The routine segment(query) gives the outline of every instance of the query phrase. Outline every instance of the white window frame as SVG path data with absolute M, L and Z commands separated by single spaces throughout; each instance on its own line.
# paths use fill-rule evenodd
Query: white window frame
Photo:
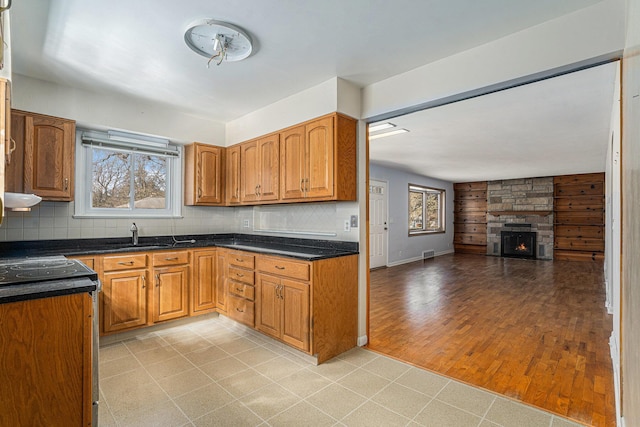
M 408 199 L 407 203 L 408 211 L 408 235 L 412 236 L 428 234 L 445 233 L 446 218 L 445 217 L 446 191 L 442 189 L 430 187 L 423 185 L 409 184 L 407 193 Z M 426 228 L 427 219 L 426 210 L 426 204 L 424 200 L 424 194 L 439 194 L 439 213 L 438 211 L 439 219 L 439 227 L 432 229 Z M 423 193 L 423 210 L 422 215 L 423 221 L 422 228 L 419 229 L 415 228 L 411 228 L 411 201 L 410 194 L 413 192 L 419 192 Z
M 153 139 L 147 137 L 129 134 L 122 134 L 128 138 L 114 138 L 115 143 L 109 140 L 108 133 L 78 129 L 76 133 L 76 167 L 75 206 L 74 217 L 79 218 L 182 218 L 182 147 L 175 145 L 169 145 L 170 149 L 178 152 L 178 156 L 167 156 L 166 197 L 166 209 L 146 209 L 136 208 L 132 206 L 128 208 L 92 208 L 91 203 L 91 195 L 93 174 L 92 167 L 92 145 L 83 144 L 83 133 L 88 133 L 96 136 L 96 140 L 103 138 L 110 143 L 108 149 L 120 147 L 122 152 L 145 152 L 158 155 L 161 151 L 150 149 L 148 152 L 144 146 L 146 140 Z M 107 149 L 107 145 L 101 148 L 100 143 L 95 143 L 96 148 Z M 138 139 L 141 144 L 136 144 Z

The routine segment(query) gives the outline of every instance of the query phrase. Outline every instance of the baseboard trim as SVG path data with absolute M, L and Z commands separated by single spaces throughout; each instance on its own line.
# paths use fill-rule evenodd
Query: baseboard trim
M 423 260 L 422 256 L 416 256 L 418 257 L 414 257 L 402 260 L 392 262 L 387 264 L 387 267 L 392 267 L 400 265 L 409 263 Z M 447 250 L 435 253 L 435 257 L 448 254 L 454 253 L 454 249 L 449 249 Z
M 357 339 L 357 346 L 361 347 L 366 345 L 368 343 L 368 339 L 367 335 L 362 335 L 364 336 L 359 336 Z

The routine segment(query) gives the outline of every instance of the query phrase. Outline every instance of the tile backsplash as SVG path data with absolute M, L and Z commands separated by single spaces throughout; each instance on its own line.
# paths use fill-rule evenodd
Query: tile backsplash
M 352 215 L 358 215 L 358 202 L 318 203 L 245 207 L 203 207 L 183 206 L 183 218 L 163 219 L 139 218 L 135 219 L 73 218 L 74 202 L 42 202 L 29 212 L 13 212 L 5 209 L 5 217 L 0 228 L 0 241 L 18 241 L 64 239 L 116 237 L 127 237 L 131 235 L 129 230 L 132 222 L 136 222 L 140 236 L 226 233 L 233 232 L 331 240 L 358 241 L 357 228 L 344 232 L 344 221 Z

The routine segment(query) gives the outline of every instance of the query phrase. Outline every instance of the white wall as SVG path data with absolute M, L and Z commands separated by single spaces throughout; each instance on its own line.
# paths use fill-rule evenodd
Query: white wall
M 78 126 L 88 127 L 96 129 L 114 129 L 163 137 L 179 143 L 188 143 L 196 141 L 216 145 L 224 145 L 225 135 L 225 124 L 214 122 L 204 117 L 188 114 L 157 103 L 147 103 L 114 93 L 102 94 L 56 84 L 14 73 L 12 84 L 12 108 L 76 120 Z
M 388 181 L 388 215 L 389 221 L 388 244 L 388 267 L 414 261 L 422 258 L 422 251 L 432 249 L 439 255 L 453 252 L 453 184 L 451 183 L 398 170 L 371 163 L 369 169 L 370 179 Z M 445 233 L 412 236 L 408 236 L 408 184 L 421 185 L 445 190 L 446 205 L 445 212 L 446 224 Z

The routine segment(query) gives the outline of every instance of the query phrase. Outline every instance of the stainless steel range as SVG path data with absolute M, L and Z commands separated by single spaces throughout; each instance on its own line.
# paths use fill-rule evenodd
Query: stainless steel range
M 97 273 L 79 261 L 65 258 L 64 256 L 55 256 L 51 257 L 45 257 L 10 259 L 0 259 L 0 296 L 9 301 L 13 298 L 18 298 L 26 293 L 33 294 L 38 294 L 41 290 L 52 296 L 59 294 L 69 293 L 71 285 L 76 288 L 90 289 L 93 304 L 92 355 L 93 374 L 92 383 L 92 426 L 98 426 L 98 403 L 99 399 L 98 370 L 99 331 L 98 294 L 101 288 Z M 68 283 L 69 287 L 64 286 Z

